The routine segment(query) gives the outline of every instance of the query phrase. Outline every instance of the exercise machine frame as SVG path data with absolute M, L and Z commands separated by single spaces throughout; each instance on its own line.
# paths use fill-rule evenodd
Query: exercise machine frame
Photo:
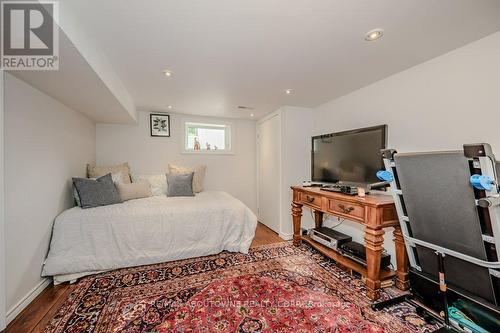
M 419 276 L 422 269 L 419 264 L 416 246 L 418 245 L 434 251 L 437 257 L 439 270 L 437 279 L 442 297 L 442 303 L 445 310 L 440 319 L 445 321 L 446 329 L 450 327 L 448 308 L 447 288 L 444 267 L 445 256 L 451 256 L 488 269 L 491 278 L 500 278 L 500 190 L 498 184 L 497 170 L 498 166 L 491 148 L 487 143 L 464 145 L 463 150 L 464 155 L 468 162 L 471 176 L 475 175 L 486 176 L 483 178 L 491 180 L 491 186 L 482 187 L 479 185 L 474 187 L 475 204 L 478 210 L 482 210 L 482 214 L 478 214 L 480 218 L 487 217 L 491 229 L 488 235 L 483 229 L 482 236 L 483 244 L 488 255 L 488 260 L 484 260 L 471 256 L 434 244 L 412 237 L 410 217 L 405 214 L 404 205 L 404 194 L 400 186 L 394 158 L 398 151 L 390 149 L 381 151 L 386 172 L 390 176 L 381 179 L 390 183 L 397 212 L 407 251 L 409 263 L 412 271 Z M 417 307 L 419 305 L 413 302 L 411 293 L 385 301 L 375 303 L 372 307 L 376 310 L 404 301 L 408 301 Z M 499 296 L 495 297 L 496 305 L 485 304 L 474 299 L 472 300 L 494 311 L 499 311 L 495 308 L 500 302 Z

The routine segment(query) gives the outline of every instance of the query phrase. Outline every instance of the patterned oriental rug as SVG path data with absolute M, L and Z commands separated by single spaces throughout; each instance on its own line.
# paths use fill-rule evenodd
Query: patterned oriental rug
M 107 332 L 151 333 L 182 332 L 352 332 L 375 333 L 430 332 L 437 328 L 425 324 L 410 305 L 404 303 L 379 312 L 372 311 L 361 280 L 339 269 L 335 263 L 308 246 L 294 247 L 289 241 L 253 248 L 248 255 L 224 252 L 217 255 L 154 265 L 117 270 L 83 278 L 46 328 L 45 333 Z M 384 298 L 398 294 L 397 289 L 387 288 L 382 292 Z

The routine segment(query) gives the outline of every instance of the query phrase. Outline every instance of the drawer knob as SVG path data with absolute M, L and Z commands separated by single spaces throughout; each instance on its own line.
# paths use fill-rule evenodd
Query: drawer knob
M 307 202 L 312 203 L 314 201 L 314 197 L 308 196 L 307 194 L 306 198 Z
M 340 204 L 337 206 L 341 209 L 343 213 L 348 214 L 354 210 L 354 207 L 346 207 L 342 204 Z

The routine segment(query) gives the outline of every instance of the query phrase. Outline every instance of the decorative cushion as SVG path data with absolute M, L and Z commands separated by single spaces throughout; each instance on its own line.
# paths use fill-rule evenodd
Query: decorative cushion
M 194 173 L 192 172 L 190 173 L 170 173 L 166 176 L 168 185 L 167 194 L 168 197 L 185 196 L 194 196 L 192 184 L 193 180 Z
M 130 174 L 130 168 L 127 162 L 122 164 L 113 166 L 95 166 L 87 165 L 87 176 L 90 178 L 94 178 L 101 177 L 109 173 L 115 174 L 120 172 L 122 176 L 122 183 L 131 183 Z
M 119 193 L 120 197 L 122 201 L 127 201 L 132 199 L 136 199 L 149 197 L 152 195 L 149 183 L 144 181 L 143 182 L 129 183 L 131 184 L 117 183 L 115 184 Z
M 78 194 L 78 192 L 76 188 L 73 183 L 72 188 L 72 192 L 75 203 L 77 206 L 81 207 L 81 203 L 80 198 Z
M 81 207 L 81 203 L 78 193 L 73 183 L 73 197 L 76 205 Z M 122 181 L 122 173 L 120 172 L 116 173 L 114 173 L 110 176 L 112 176 L 112 179 L 115 184 L 117 183 L 121 183 Z M 95 180 L 98 178 L 89 178 Z
M 110 173 L 106 175 L 96 179 L 95 180 L 86 178 L 73 178 L 73 183 L 77 191 L 80 202 L 82 208 L 89 208 L 114 204 L 122 202 L 119 194 L 113 181 Z
M 149 183 L 151 190 L 153 196 L 156 196 L 165 195 L 167 190 L 167 182 L 166 175 L 164 174 L 160 174 L 158 175 L 132 175 L 132 180 L 134 183 L 137 182 L 145 182 Z
M 193 168 L 179 166 L 171 164 L 168 165 L 169 171 L 169 173 L 181 173 L 185 174 L 187 173 L 194 172 L 193 183 L 193 192 L 198 193 L 203 191 L 204 189 L 204 181 L 206 170 L 206 165 L 199 165 Z

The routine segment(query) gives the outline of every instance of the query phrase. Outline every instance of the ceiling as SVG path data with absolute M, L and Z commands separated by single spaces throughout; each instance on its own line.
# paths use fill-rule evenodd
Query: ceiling
M 65 0 L 60 2 L 61 12 L 70 11 L 75 22 L 107 58 L 139 110 L 169 111 L 166 105 L 173 105 L 173 112 L 215 116 L 250 118 L 250 112 L 259 118 L 283 105 L 313 107 L 343 95 L 398 72 L 500 30 L 500 1 L 496 0 L 290 0 L 164 0 Z M 382 28 L 386 31 L 382 39 L 372 42 L 364 41 L 365 32 L 375 28 Z M 162 74 L 165 69 L 172 70 L 173 76 L 169 79 Z M 253 110 L 239 110 L 238 105 L 253 107 Z M 292 94 L 285 94 L 284 89 L 293 89 Z
M 33 71 L 29 70 L 13 71 L 8 72 L 43 92 L 55 98 L 67 106 L 86 115 L 90 119 L 100 123 L 111 123 L 132 124 L 136 123 L 137 119 L 134 106 L 126 107 L 122 100 L 110 90 L 109 80 L 98 74 L 63 31 L 59 31 L 59 56 L 61 60 L 57 71 Z

